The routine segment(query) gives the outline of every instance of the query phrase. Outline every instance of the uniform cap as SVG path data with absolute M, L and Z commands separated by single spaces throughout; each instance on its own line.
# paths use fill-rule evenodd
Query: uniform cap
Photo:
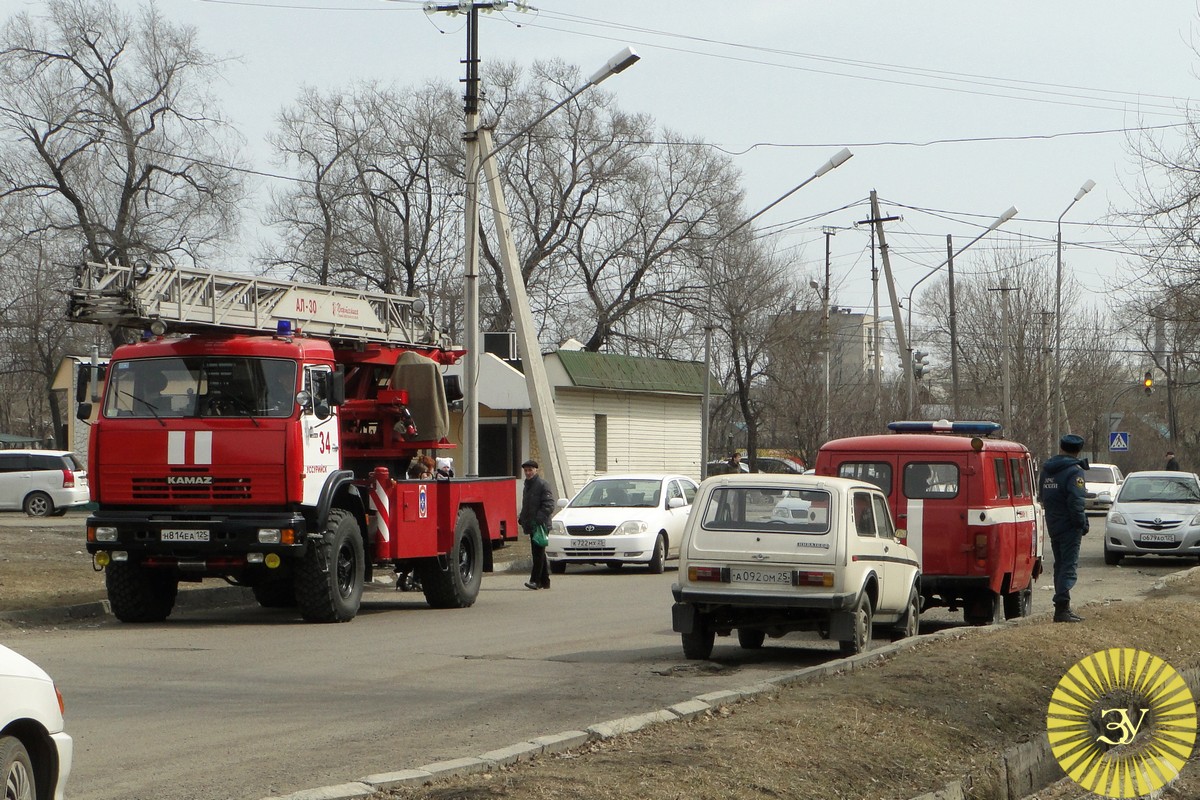
M 1060 440 L 1060 446 L 1062 450 L 1069 452 L 1079 452 L 1085 444 L 1085 440 L 1080 436 L 1073 434 L 1065 434 Z

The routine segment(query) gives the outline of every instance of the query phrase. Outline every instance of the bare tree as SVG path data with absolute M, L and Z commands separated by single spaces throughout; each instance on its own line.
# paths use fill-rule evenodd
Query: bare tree
M 71 231 L 88 258 L 129 263 L 135 258 L 202 251 L 231 232 L 240 190 L 233 153 L 222 137 L 230 132 L 207 89 L 220 63 L 198 46 L 194 29 L 169 24 L 150 3 L 133 16 L 104 0 L 47 0 L 44 19 L 21 13 L 8 20 L 0 34 L 0 198 L 35 197 L 42 207 L 41 230 Z

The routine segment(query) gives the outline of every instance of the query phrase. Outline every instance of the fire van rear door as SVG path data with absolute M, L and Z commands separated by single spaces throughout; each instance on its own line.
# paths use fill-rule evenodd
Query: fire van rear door
M 919 556 L 924 575 L 966 575 L 969 567 L 970 547 L 966 511 L 978 489 L 968 478 L 964 456 L 957 453 L 921 453 L 902 455 L 899 471 L 897 507 L 902 508 L 896 525 L 907 530 L 907 543 Z

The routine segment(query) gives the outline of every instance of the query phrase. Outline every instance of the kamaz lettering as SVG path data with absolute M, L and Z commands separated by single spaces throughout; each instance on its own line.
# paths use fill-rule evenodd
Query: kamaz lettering
M 213 485 L 213 478 L 210 476 L 167 476 L 166 481 L 168 485 Z

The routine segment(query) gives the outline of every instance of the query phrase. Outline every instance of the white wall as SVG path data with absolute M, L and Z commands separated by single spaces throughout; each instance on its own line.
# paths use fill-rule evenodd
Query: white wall
M 680 473 L 698 480 L 700 475 L 700 417 L 701 397 L 596 391 L 558 386 L 555 390 L 555 405 L 574 484 L 578 489 L 595 476 L 595 414 L 607 414 L 608 452 L 608 473 L 647 472 Z

